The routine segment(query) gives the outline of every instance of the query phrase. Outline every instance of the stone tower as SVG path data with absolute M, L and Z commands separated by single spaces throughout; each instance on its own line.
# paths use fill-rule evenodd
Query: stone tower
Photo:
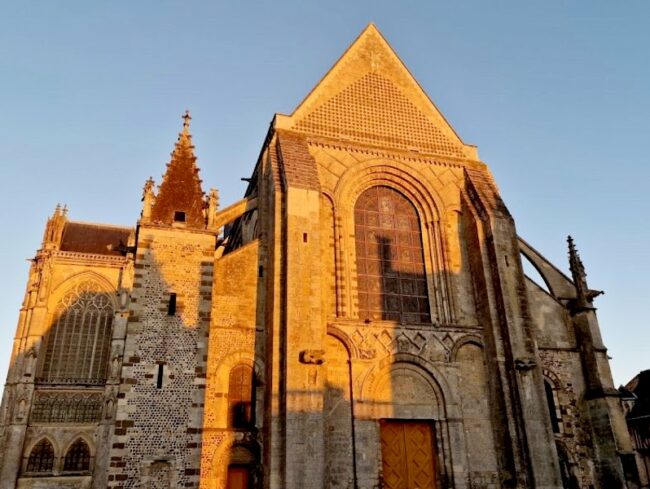
M 57 206 L 45 229 L 42 245 L 32 261 L 24 300 L 21 308 L 0 416 L 0 488 L 29 487 L 57 487 L 56 483 L 95 488 L 105 487 L 109 443 L 113 428 L 113 419 L 120 377 L 119 373 L 126 322 L 126 291 L 130 289 L 133 271 L 132 260 L 124 251 L 135 239 L 131 228 L 70 221 L 66 210 Z
M 110 466 L 108 472 L 108 487 L 151 487 L 198 487 L 206 358 L 211 303 L 213 266 L 216 234 L 207 227 L 207 204 L 198 174 L 189 128 L 190 116 L 186 112 L 185 121 L 158 192 L 154 196 L 151 180 L 145 185 L 144 208 L 137 229 L 137 237 L 134 248 L 134 281 L 130 300 L 120 388 L 118 395 L 114 434 L 110 448 Z

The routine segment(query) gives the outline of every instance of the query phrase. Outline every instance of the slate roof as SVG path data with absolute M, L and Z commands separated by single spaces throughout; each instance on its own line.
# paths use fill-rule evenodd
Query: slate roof
M 126 246 L 132 229 L 127 227 L 122 227 L 98 224 L 69 221 L 65 224 L 59 250 L 64 251 L 117 256 L 123 255 L 120 245 Z

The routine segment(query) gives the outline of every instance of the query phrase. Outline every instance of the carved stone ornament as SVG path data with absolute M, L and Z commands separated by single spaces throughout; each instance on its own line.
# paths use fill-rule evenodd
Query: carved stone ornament
M 376 356 L 376 351 L 375 349 L 367 348 L 358 348 L 359 356 L 362 359 L 374 359 Z
M 320 365 L 324 363 L 324 354 L 325 354 L 324 350 L 302 350 L 299 355 L 299 361 L 304 364 L 309 364 Z
M 515 360 L 515 368 L 518 370 L 522 371 L 526 371 L 531 370 L 537 367 L 537 362 L 532 358 L 519 358 Z

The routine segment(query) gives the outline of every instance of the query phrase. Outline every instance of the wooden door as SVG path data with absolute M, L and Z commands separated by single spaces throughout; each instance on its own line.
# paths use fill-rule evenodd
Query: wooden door
M 432 424 L 425 422 L 403 421 L 386 421 L 381 422 L 380 428 L 383 472 L 384 489 L 437 489 Z
M 228 467 L 227 482 L 227 489 L 249 489 L 250 481 L 250 472 L 247 466 L 232 465 Z

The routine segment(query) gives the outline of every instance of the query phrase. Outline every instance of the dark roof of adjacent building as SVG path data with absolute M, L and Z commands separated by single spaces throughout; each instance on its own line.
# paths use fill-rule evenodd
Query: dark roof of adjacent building
M 627 416 L 629 420 L 642 417 L 646 417 L 650 415 L 650 369 L 639 372 L 632 380 L 624 387 L 635 395 L 636 399 L 634 406 Z
M 132 229 L 127 227 L 123 227 L 99 224 L 69 221 L 65 224 L 59 249 L 63 251 L 119 256 L 124 254 L 124 248 L 127 244 Z

